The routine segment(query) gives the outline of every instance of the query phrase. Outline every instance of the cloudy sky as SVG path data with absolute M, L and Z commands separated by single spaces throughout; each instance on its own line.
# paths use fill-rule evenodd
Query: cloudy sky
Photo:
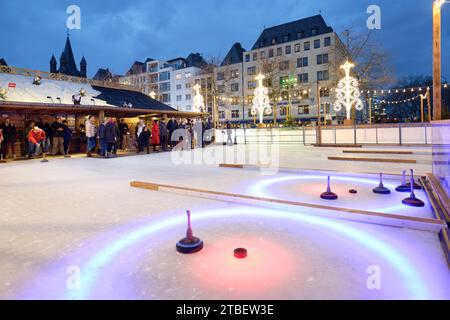
M 399 77 L 415 74 L 431 75 L 432 21 L 431 17 L 432 0 L 235 0 L 133 0 L 85 1 L 45 0 L 39 1 L 1 0 L 2 14 L 0 21 L 0 55 L 10 65 L 48 71 L 50 58 L 53 52 L 58 59 L 64 46 L 66 35 L 67 6 L 74 4 L 81 8 L 81 30 L 71 30 L 71 39 L 77 64 L 84 54 L 88 63 L 88 72 L 91 78 L 99 67 L 108 67 L 115 73 L 124 74 L 134 60 L 144 60 L 148 57 L 163 59 L 187 56 L 191 52 L 200 52 L 206 57 L 223 57 L 234 42 L 241 42 L 244 48 L 250 49 L 264 28 L 310 16 L 321 12 L 327 23 L 339 33 L 348 28 L 355 30 L 365 28 L 368 15 L 366 11 L 368 6 L 374 4 L 380 6 L 382 11 L 382 29 L 376 32 L 376 36 L 390 54 L 394 73 Z M 443 7 L 443 75 L 450 79 L 450 3 Z

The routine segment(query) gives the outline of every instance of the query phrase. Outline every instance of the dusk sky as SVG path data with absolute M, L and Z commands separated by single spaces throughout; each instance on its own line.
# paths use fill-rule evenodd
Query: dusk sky
M 235 42 L 240 42 L 245 49 L 250 49 L 264 28 L 322 13 L 325 21 L 339 33 L 346 29 L 366 29 L 367 7 L 372 4 L 379 5 L 382 11 L 382 29 L 374 32 L 390 55 L 394 73 L 398 77 L 423 74 L 431 76 L 432 20 L 432 0 L 303 0 L 198 0 L 184 1 L 180 0 L 94 1 L 72 1 L 50 0 L 40 1 L 2 0 L 2 17 L 0 21 L 0 55 L 12 66 L 48 71 L 50 58 L 53 52 L 58 60 L 63 49 L 66 36 L 66 8 L 73 3 L 81 7 L 81 30 L 70 31 L 73 49 L 77 63 L 85 55 L 88 65 L 88 74 L 91 78 L 99 67 L 110 68 L 114 73 L 124 74 L 135 60 L 143 61 L 148 57 L 165 60 L 177 57 L 185 57 L 192 52 L 202 53 L 204 57 L 223 57 Z M 442 7 L 443 35 L 443 76 L 450 78 L 450 3 Z

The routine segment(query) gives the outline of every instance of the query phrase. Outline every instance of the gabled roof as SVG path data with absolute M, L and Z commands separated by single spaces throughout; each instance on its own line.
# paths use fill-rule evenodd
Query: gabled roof
M 243 53 L 246 51 L 242 47 L 240 43 L 235 43 L 229 51 L 222 63 L 221 66 L 230 65 L 240 63 L 244 62 L 243 61 Z
M 113 76 L 109 69 L 110 68 L 103 69 L 101 68 L 100 67 L 93 78 L 93 80 L 104 81 L 112 80 L 113 78 Z
M 143 73 L 146 71 L 146 64 L 142 62 L 138 61 L 135 61 L 131 67 L 126 74 L 127 76 L 131 75 L 135 75 Z
M 162 111 L 176 111 L 176 110 L 140 92 L 109 88 L 102 87 L 96 86 L 91 86 L 95 90 L 102 93 L 94 98 L 102 100 L 107 102 L 107 104 L 121 107 L 125 104 L 123 103 L 130 104 L 131 102 L 132 108 L 141 109 L 155 110 Z
M 188 67 L 194 67 L 201 68 L 207 64 L 200 53 L 191 53 L 186 59 L 187 68 Z
M 61 60 L 64 60 L 65 64 L 65 66 L 64 66 L 60 64 L 59 73 L 61 73 L 72 76 L 80 76 L 80 72 L 77 68 L 74 57 L 70 41 L 69 36 L 67 36 L 65 47 L 65 48 L 61 55 Z
M 0 58 L 0 66 L 7 66 L 7 65 L 6 61 L 2 58 Z
M 332 28 L 328 26 L 321 15 L 314 16 L 284 24 L 268 28 L 264 30 L 254 45 L 252 50 L 292 41 L 328 33 L 333 32 Z

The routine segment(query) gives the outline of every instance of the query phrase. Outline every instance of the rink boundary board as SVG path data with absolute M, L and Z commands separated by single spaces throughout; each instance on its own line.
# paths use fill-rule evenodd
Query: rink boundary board
M 329 206 L 276 199 L 228 193 L 169 185 L 145 182 L 134 181 L 130 183 L 131 187 L 154 191 L 158 191 L 195 197 L 218 201 L 257 206 L 267 208 L 274 208 L 292 211 L 292 209 L 298 210 L 301 207 L 303 210 L 314 209 L 321 211 L 321 213 L 314 212 L 308 214 L 319 215 L 328 218 L 332 218 L 388 226 L 392 227 L 407 228 L 424 231 L 429 231 L 438 233 L 447 226 L 444 221 L 433 219 L 410 217 L 400 215 L 388 214 L 359 210 L 343 208 L 338 208 Z

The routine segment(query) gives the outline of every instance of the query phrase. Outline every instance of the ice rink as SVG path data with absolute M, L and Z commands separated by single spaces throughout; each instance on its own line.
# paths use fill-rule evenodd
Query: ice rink
M 400 200 L 408 195 L 394 193 L 386 197 L 373 195 L 370 190 L 377 185 L 376 176 L 354 174 L 382 171 L 393 174 L 409 169 L 411 165 L 394 164 L 338 163 L 326 160 L 326 156 L 343 151 L 289 145 L 279 147 L 279 166 L 309 170 L 303 173 L 279 172 L 275 175 L 262 174 L 259 170 L 243 170 L 219 168 L 217 164 L 175 164 L 171 153 L 103 160 L 82 158 L 52 159 L 46 164 L 35 161 L 0 164 L 1 223 L 0 244 L 0 298 L 81 299 L 382 299 L 450 299 L 450 274 L 437 233 L 324 218 L 307 213 L 275 210 L 131 188 L 130 181 L 144 181 L 220 191 L 324 204 L 318 197 L 326 189 L 326 174 L 311 169 L 349 172 L 332 177 L 334 189 L 341 199 L 327 205 L 426 218 L 432 218 L 429 205 L 422 209 L 403 208 Z M 184 256 L 176 252 L 174 244 L 186 234 L 186 208 L 191 210 L 195 235 L 205 242 L 205 249 L 196 255 Z M 426 152 L 420 149 L 422 160 L 412 167 L 421 175 L 432 170 Z M 238 260 L 232 256 L 235 247 L 246 247 L 249 253 L 246 259 Z M 389 188 L 399 184 L 401 178 L 389 177 L 385 182 Z M 241 146 L 227 148 L 227 152 L 238 154 L 247 151 Z M 379 286 L 371 287 L 374 272 L 379 278 Z M 358 189 L 358 195 L 348 195 L 348 188 Z M 417 196 L 426 201 L 424 193 L 418 190 Z M 186 158 L 195 159 L 190 152 Z

